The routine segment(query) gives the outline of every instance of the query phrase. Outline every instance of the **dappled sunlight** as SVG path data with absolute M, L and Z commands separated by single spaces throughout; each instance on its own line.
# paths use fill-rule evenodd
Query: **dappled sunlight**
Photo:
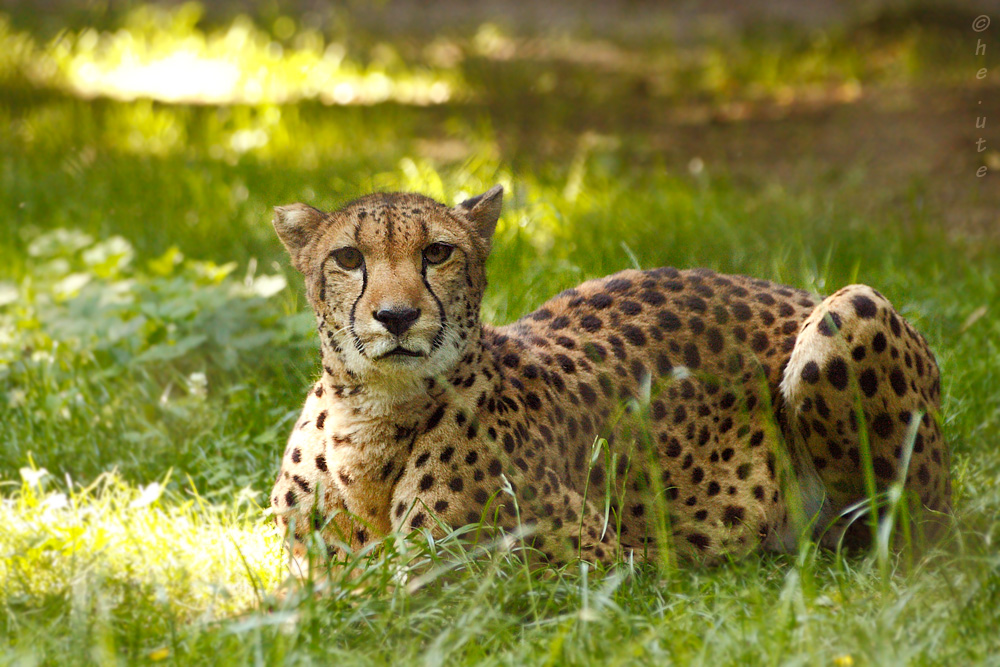
M 222 60 L 205 58 L 195 52 L 177 51 L 159 59 L 143 62 L 123 62 L 110 66 L 81 58 L 74 58 L 68 63 L 67 72 L 71 88 L 86 96 L 101 94 L 117 99 L 129 100 L 138 97 L 146 97 L 167 102 L 223 103 L 239 100 L 241 71 L 236 64 Z
M 284 17 L 288 45 L 278 41 L 242 15 L 221 31 L 205 32 L 197 27 L 203 10 L 196 2 L 172 9 L 140 4 L 128 14 L 123 28 L 113 32 L 99 32 L 91 28 L 65 32 L 45 46 L 33 45 L 28 37 L 5 30 L 0 31 L 0 49 L 18 47 L 18 63 L 31 70 L 26 75 L 37 85 L 54 86 L 85 98 L 102 97 L 125 101 L 143 98 L 169 103 L 214 104 L 284 104 L 310 99 L 339 105 L 393 102 L 416 105 L 442 104 L 459 98 L 464 85 L 456 70 L 426 67 L 418 69 L 405 65 L 389 45 L 381 45 L 366 65 L 349 58 L 344 44 L 328 40 L 318 31 L 304 27 L 297 28 L 291 18 Z

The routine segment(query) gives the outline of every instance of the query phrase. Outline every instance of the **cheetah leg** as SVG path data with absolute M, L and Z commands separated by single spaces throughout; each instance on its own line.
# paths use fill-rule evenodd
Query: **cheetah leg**
M 684 560 L 710 562 L 743 555 L 761 547 L 778 551 L 793 550 L 798 542 L 803 511 L 794 501 L 799 497 L 799 479 L 791 473 L 791 461 L 772 410 L 771 392 L 761 368 L 748 366 L 748 381 L 725 384 L 712 376 L 688 376 L 668 383 L 652 394 L 647 433 L 644 415 L 621 424 L 614 440 L 618 459 L 614 479 L 625 497 L 622 506 L 622 541 L 669 551 Z M 625 449 L 626 443 L 636 443 L 635 433 L 641 446 Z
M 271 496 L 271 505 L 277 526 L 291 541 L 291 571 L 298 576 L 309 576 L 320 571 L 318 559 L 311 558 L 307 546 L 310 536 L 318 535 L 329 558 L 340 559 L 346 555 L 345 546 L 355 550 L 363 545 L 365 528 L 349 513 L 331 475 L 326 469 L 324 446 L 321 440 L 313 438 L 305 431 L 297 429 L 291 435 Z
M 852 505 L 867 498 L 865 463 L 870 460 L 872 481 L 876 492 L 883 492 L 892 482 L 905 476 L 905 485 L 926 509 L 947 513 L 950 508 L 949 452 L 941 437 L 938 417 L 939 399 L 939 375 L 937 365 L 924 339 L 894 309 L 880 293 L 864 285 L 850 285 L 824 300 L 802 324 L 780 386 L 786 412 L 786 438 L 796 443 L 805 460 L 798 460 L 799 467 L 811 466 L 822 483 L 822 519 L 828 522 Z M 851 527 L 846 536 L 848 544 L 861 546 L 871 534 L 864 520 Z M 841 522 L 823 535 L 823 545 L 837 545 L 847 527 Z
M 523 482 L 517 490 L 520 506 L 529 508 L 532 515 L 539 518 L 533 526 L 534 532 L 527 542 L 541 553 L 547 561 L 558 563 L 565 563 L 578 559 L 591 562 L 612 563 L 629 554 L 622 552 L 614 526 L 614 517 L 604 511 L 605 506 L 603 490 L 587 488 L 587 498 L 564 484 L 558 475 L 551 469 L 547 469 L 541 479 Z
M 444 496 L 432 489 L 423 492 L 397 494 L 394 498 L 393 530 L 404 533 L 419 528 L 429 528 L 435 537 L 442 538 L 446 526 L 479 523 L 487 529 L 497 528 L 510 535 L 524 534 L 523 543 L 532 549 L 528 552 L 531 561 L 564 564 L 579 559 L 592 562 L 612 563 L 621 556 L 613 527 L 607 523 L 595 500 L 596 492 L 589 500 L 564 483 L 554 471 L 548 468 L 534 475 L 518 473 L 512 468 L 507 471 L 511 476 L 509 488 L 499 487 L 489 494 L 483 489 L 470 490 L 465 503 L 441 502 Z M 434 514 L 433 520 L 427 517 L 428 513 Z
M 705 446 L 712 448 L 700 465 L 705 472 L 701 474 L 697 465 L 690 470 L 683 467 L 665 468 L 661 473 L 668 510 L 669 525 L 672 539 L 669 545 L 681 558 L 711 563 L 748 554 L 759 547 L 778 552 L 794 551 L 798 544 L 802 526 L 808 521 L 810 508 L 804 508 L 798 501 L 805 482 L 802 475 L 793 474 L 793 463 L 774 420 L 760 414 L 748 414 L 745 408 L 736 407 L 731 412 L 737 427 Z

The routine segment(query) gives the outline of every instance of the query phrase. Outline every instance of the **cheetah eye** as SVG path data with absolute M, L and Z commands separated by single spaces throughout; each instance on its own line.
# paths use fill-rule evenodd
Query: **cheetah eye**
M 434 265 L 443 263 L 450 257 L 455 247 L 442 243 L 433 243 L 424 249 L 423 255 L 428 264 Z
M 342 269 L 349 270 L 354 270 L 360 267 L 363 263 L 364 259 L 362 254 L 357 248 L 349 247 L 345 247 L 337 250 L 332 253 L 335 260 Z

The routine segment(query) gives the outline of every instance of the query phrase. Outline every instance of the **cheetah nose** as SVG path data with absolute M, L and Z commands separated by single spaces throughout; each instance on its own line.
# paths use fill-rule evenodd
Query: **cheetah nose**
M 421 313 L 420 309 L 408 307 L 397 307 L 393 308 L 383 308 L 377 311 L 373 312 L 374 319 L 381 323 L 387 330 L 397 336 L 400 336 L 408 330 L 419 317 Z

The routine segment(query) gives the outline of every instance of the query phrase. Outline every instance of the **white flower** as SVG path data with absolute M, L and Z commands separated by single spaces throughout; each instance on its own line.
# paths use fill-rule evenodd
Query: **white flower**
M 57 299 L 63 300 L 71 298 L 77 295 L 81 289 L 91 281 L 93 275 L 85 273 L 74 273 L 67 276 L 54 285 L 53 291 Z
M 278 274 L 274 275 L 264 275 L 257 277 L 253 280 L 252 288 L 254 293 L 264 298 L 268 298 L 282 291 L 287 286 L 287 281 L 283 275 Z
M 47 509 L 56 510 L 63 509 L 69 506 L 68 498 L 65 494 L 60 492 L 61 493 L 56 493 L 46 497 L 42 504 L 42 508 Z
M 0 306 L 4 306 L 14 302 L 19 298 L 19 293 L 16 285 L 8 282 L 0 283 Z
M 155 502 L 162 494 L 164 489 L 158 482 L 154 482 L 144 487 L 140 487 L 140 496 L 128 504 L 130 508 L 139 508 L 148 506 Z
M 189 375 L 187 380 L 188 390 L 191 396 L 202 400 L 207 397 L 207 390 L 208 382 L 206 374 L 203 372 L 194 372 Z
M 35 469 L 27 467 L 22 467 L 19 471 L 22 478 L 29 486 L 36 487 L 40 487 L 40 480 L 50 473 L 44 468 Z
M 7 392 L 8 402 L 9 408 L 18 408 L 22 406 L 26 403 L 26 392 L 22 389 L 13 389 Z

